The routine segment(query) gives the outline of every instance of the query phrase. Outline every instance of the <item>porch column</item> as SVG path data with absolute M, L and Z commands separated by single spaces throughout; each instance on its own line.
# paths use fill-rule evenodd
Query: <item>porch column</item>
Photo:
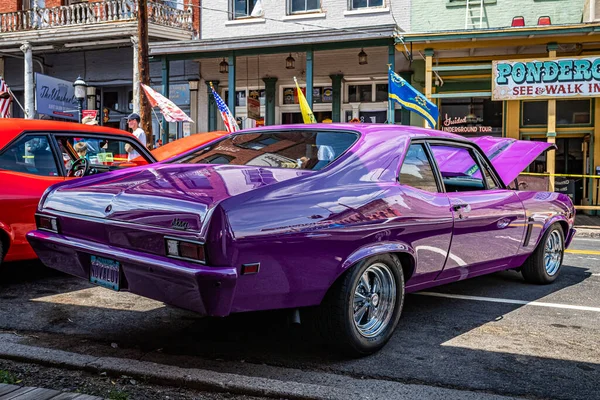
M 139 62 L 139 57 L 138 40 L 137 36 L 132 36 L 131 38 L 133 53 L 133 112 L 139 114 L 140 110 L 140 78 L 138 66 Z
M 235 118 L 236 90 L 236 75 L 235 71 L 236 67 L 236 59 L 235 55 L 232 51 L 229 56 L 228 62 L 229 66 L 228 77 L 228 101 L 227 99 L 228 107 Z
M 503 118 L 504 122 L 504 136 L 508 138 L 520 139 L 520 106 L 521 102 L 518 100 L 509 100 L 504 102 L 504 108 L 503 106 L 504 114 Z
M 306 52 L 306 99 L 309 106 L 312 111 L 313 105 L 313 67 L 314 69 L 313 62 L 313 50 L 310 46 Z
M 275 125 L 276 96 L 276 83 L 278 78 L 274 77 L 268 77 L 262 79 L 265 84 L 265 125 Z
M 425 49 L 425 95 L 428 100 L 432 100 L 432 86 L 433 80 L 432 61 L 434 53 L 434 49 Z M 424 119 L 424 127 L 429 127 L 428 121 Z
M 341 122 L 341 116 L 342 94 L 342 84 L 343 74 L 334 74 L 330 76 L 332 83 L 332 123 Z
M 387 118 L 387 124 L 395 124 L 395 103 L 388 98 L 387 103 L 388 103 Z M 396 45 L 392 44 L 388 46 L 388 66 L 391 71 L 395 72 L 395 46 Z
M 167 98 L 169 98 L 170 86 L 169 78 L 170 72 L 170 63 L 167 57 L 163 55 L 162 60 L 162 95 Z M 162 119 L 162 125 L 163 129 L 162 140 L 163 145 L 168 143 L 169 139 L 169 122 L 165 118 L 163 114 Z
M 26 119 L 34 119 L 35 114 L 34 91 L 33 61 L 32 54 L 32 48 L 29 42 L 25 42 L 20 46 L 20 50 L 24 53 L 24 109 Z
M 211 91 L 210 82 L 207 81 L 206 83 L 208 95 L 208 132 L 217 131 L 217 120 L 216 103 Z M 219 93 L 218 92 L 219 80 L 211 81 L 214 88 L 215 92 Z
M 191 123 L 190 130 L 191 134 L 198 132 L 198 99 L 199 79 L 194 79 L 189 81 L 190 99 L 190 117 L 194 122 Z
M 556 99 L 550 99 L 548 102 L 548 114 L 547 137 L 547 143 L 556 143 Z M 555 150 L 547 151 L 547 165 L 546 169 L 548 174 L 550 174 L 549 179 L 549 191 L 555 191 L 555 180 L 554 175 L 556 170 L 555 167 Z M 548 54 L 549 58 L 556 58 L 556 53 L 558 49 L 558 45 L 555 43 L 549 43 L 547 46 Z

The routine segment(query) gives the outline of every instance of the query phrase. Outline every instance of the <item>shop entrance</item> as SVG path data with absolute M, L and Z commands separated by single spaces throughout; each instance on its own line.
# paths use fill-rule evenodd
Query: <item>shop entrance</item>
M 568 138 L 557 138 L 556 143 L 557 147 L 555 159 L 555 166 L 556 174 L 573 175 L 585 175 L 586 165 L 589 159 L 589 135 L 588 137 Z M 586 189 L 587 183 L 584 178 L 574 177 L 563 177 L 557 176 L 555 179 L 555 191 L 567 194 L 572 198 L 574 204 L 581 205 L 587 191 Z

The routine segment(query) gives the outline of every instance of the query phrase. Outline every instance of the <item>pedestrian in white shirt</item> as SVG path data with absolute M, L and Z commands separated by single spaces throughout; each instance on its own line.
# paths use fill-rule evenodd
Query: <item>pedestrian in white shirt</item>
M 131 113 L 127 119 L 128 123 L 128 127 L 132 130 L 133 135 L 146 147 L 146 134 L 140 126 L 140 122 L 141 118 L 137 113 Z M 128 161 L 132 160 L 141 155 L 131 146 L 126 144 L 125 149 L 128 153 Z

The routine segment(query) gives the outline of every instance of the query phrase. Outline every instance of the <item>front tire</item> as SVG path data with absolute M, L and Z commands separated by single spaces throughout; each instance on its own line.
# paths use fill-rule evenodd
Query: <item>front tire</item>
M 317 312 L 317 318 L 318 328 L 328 342 L 346 354 L 353 356 L 363 356 L 371 354 L 381 349 L 391 337 L 398 323 L 402 311 L 404 298 L 404 279 L 401 265 L 397 257 L 387 254 L 371 257 L 355 265 L 340 278 L 331 288 Z
M 522 273 L 525 280 L 530 283 L 539 284 L 547 284 L 551 283 L 556 279 L 560 272 L 564 255 L 564 248 L 565 242 L 563 230 L 559 224 L 555 223 L 549 227 L 543 236 L 541 241 L 522 267 Z

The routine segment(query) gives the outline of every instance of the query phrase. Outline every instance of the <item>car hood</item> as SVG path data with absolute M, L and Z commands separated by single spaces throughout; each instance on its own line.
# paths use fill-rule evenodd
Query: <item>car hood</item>
M 503 182 L 507 186 L 540 155 L 544 152 L 552 148 L 557 148 L 554 144 L 546 142 L 520 140 L 508 138 L 498 138 L 486 136 L 470 139 L 481 148 L 495 168 Z
M 168 228 L 200 231 L 209 215 L 211 209 L 223 200 L 255 189 L 311 173 L 305 170 L 223 165 L 186 165 L 168 164 L 150 166 L 133 170 L 104 174 L 99 177 L 84 178 L 58 186 L 48 193 L 40 206 L 42 210 L 65 212 L 78 215 Z

